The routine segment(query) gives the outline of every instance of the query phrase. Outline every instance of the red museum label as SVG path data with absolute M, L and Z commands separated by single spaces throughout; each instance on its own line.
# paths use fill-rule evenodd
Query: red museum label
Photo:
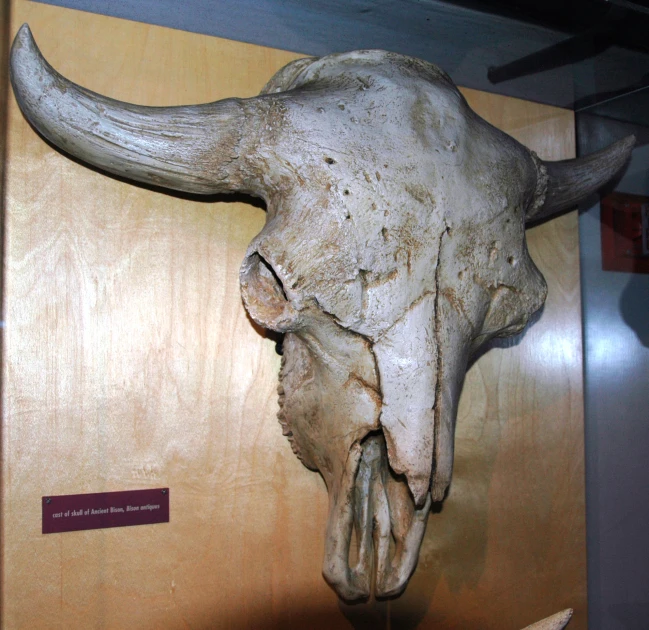
M 164 488 L 71 495 L 47 496 L 42 497 L 42 533 L 46 534 L 95 529 L 162 523 L 169 522 L 169 488 Z
M 632 273 L 649 273 L 649 197 L 624 193 L 614 192 L 604 198 L 601 202 L 601 224 L 602 268 L 607 271 L 622 271 Z

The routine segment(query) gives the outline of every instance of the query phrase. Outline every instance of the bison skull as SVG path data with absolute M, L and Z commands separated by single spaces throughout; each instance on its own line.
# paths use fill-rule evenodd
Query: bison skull
M 470 355 L 492 337 L 518 333 L 544 301 L 547 285 L 526 250 L 525 226 L 572 206 L 607 181 L 622 166 L 634 142 L 630 138 L 584 159 L 549 164 L 475 114 L 443 70 L 423 61 L 383 51 L 362 51 L 296 60 L 278 72 L 256 99 L 229 99 L 201 106 L 150 108 L 116 102 L 67 81 L 46 64 L 25 25 L 17 36 L 12 50 L 11 73 L 16 98 L 27 118 L 42 135 L 62 149 L 105 170 L 138 181 L 193 193 L 244 192 L 266 200 L 267 224 L 250 246 L 240 273 L 243 300 L 251 317 L 263 326 L 285 334 L 283 363 L 280 378 L 280 420 L 299 458 L 324 476 L 330 499 L 323 575 L 343 599 L 368 597 L 373 584 L 377 596 L 401 593 L 414 569 L 432 500 L 441 501 L 451 480 L 456 409 Z M 358 540 L 356 559 L 350 567 L 350 544 L 354 531 Z

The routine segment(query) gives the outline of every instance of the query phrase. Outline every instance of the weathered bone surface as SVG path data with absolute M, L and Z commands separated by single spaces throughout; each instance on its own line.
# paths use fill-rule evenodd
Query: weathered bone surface
M 573 613 L 572 609 L 567 609 L 563 611 L 529 626 L 528 626 L 522 630 L 563 630 L 567 625 L 571 618 Z
M 414 569 L 432 501 L 442 500 L 451 478 L 457 404 L 469 358 L 487 339 L 518 333 L 546 299 L 546 283 L 527 253 L 525 223 L 548 218 L 577 203 L 609 180 L 626 160 L 634 143 L 631 137 L 587 158 L 549 164 L 474 114 L 444 71 L 424 61 L 383 51 L 362 51 L 297 60 L 276 73 L 258 98 L 226 100 L 200 106 L 152 108 L 120 103 L 77 86 L 56 73 L 41 56 L 26 25 L 17 34 L 11 57 L 11 75 L 16 97 L 26 117 L 41 134 L 62 149 L 109 172 L 138 181 L 196 193 L 244 191 L 266 200 L 267 224 L 250 245 L 240 273 L 244 305 L 258 324 L 286 334 L 280 388 L 280 420 L 294 450 L 307 467 L 321 471 L 331 497 L 323 573 L 343 599 L 367 598 L 373 582 L 375 594 L 385 597 L 401 593 Z M 350 546 L 354 533 L 358 542 L 357 561 L 350 567 Z

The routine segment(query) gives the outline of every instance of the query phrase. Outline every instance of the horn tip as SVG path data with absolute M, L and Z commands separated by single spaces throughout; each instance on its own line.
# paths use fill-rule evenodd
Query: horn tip
M 637 140 L 635 135 L 632 134 L 617 142 L 620 145 L 621 153 L 628 157 L 628 156 L 634 148 Z
M 563 630 L 573 616 L 573 609 L 567 609 L 526 627 L 522 630 Z
M 628 161 L 636 143 L 636 136 L 632 134 L 620 140 L 619 140 L 609 147 L 609 153 L 610 161 L 609 166 L 610 170 L 610 174 L 609 178 L 614 176 Z
M 11 67 L 13 72 L 21 65 L 27 64 L 27 58 L 35 55 L 40 58 L 40 52 L 37 46 L 31 31 L 27 23 L 25 23 L 19 29 L 14 39 L 11 50 Z
M 21 26 L 16 35 L 11 46 L 10 61 L 9 65 L 11 82 L 18 102 L 21 103 L 22 89 L 21 91 L 22 83 L 21 79 L 26 65 L 28 65 L 26 59 L 34 45 L 34 40 L 28 25 L 26 23 Z
M 35 43 L 31 30 L 28 24 L 24 23 L 19 29 L 14 39 L 13 48 L 21 47 L 25 46 L 32 47 L 36 44 Z

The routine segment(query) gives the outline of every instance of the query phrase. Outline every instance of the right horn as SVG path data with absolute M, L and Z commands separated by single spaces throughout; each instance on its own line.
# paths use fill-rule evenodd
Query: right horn
M 548 178 L 546 195 L 544 204 L 526 215 L 526 223 L 534 223 L 551 217 L 573 207 L 603 186 L 618 172 L 628 159 L 635 144 L 635 137 L 631 135 L 585 157 L 553 162 L 542 161 L 542 165 L 546 169 Z
M 54 70 L 42 56 L 27 25 L 22 25 L 12 45 L 10 68 L 12 82 L 17 101 L 25 116 L 37 131 L 59 148 L 80 159 L 111 173 L 133 180 L 186 192 L 204 194 L 241 191 L 254 193 L 249 182 L 254 179 L 249 160 L 240 157 L 244 151 L 247 155 L 255 141 L 248 122 L 257 112 L 259 100 L 228 99 L 207 104 L 177 107 L 148 107 L 124 103 L 96 94 L 69 81 Z

